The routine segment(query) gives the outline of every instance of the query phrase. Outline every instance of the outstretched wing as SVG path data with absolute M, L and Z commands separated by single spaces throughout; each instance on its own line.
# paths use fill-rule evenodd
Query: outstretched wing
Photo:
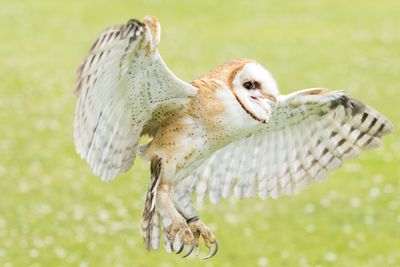
M 95 42 L 78 70 L 75 91 L 79 98 L 75 113 L 74 130 L 74 139 L 77 151 L 89 164 L 95 174 L 105 180 L 114 178 L 118 173 L 126 171 L 132 166 L 140 137 L 143 132 L 150 132 L 157 128 L 164 112 L 186 104 L 196 92 L 195 88 L 179 79 L 166 67 L 157 50 L 160 36 L 160 27 L 158 21 L 151 17 L 146 17 L 143 22 L 131 20 L 124 24 L 111 27 L 102 32 Z
M 252 197 L 257 193 L 263 200 L 268 197 L 277 198 L 281 193 L 290 194 L 297 188 L 307 188 L 312 182 L 322 180 L 327 176 L 327 172 L 339 168 L 344 160 L 356 157 L 362 149 L 374 148 L 380 145 L 382 136 L 392 131 L 392 127 L 390 123 L 383 115 L 354 99 L 348 97 L 342 92 L 317 89 L 308 89 L 286 96 L 282 96 L 268 123 L 251 136 L 233 143 L 218 151 L 198 168 L 194 173 L 186 178 L 196 188 L 198 200 L 202 201 L 207 191 L 211 201 L 215 203 L 222 197 L 227 197 L 233 191 L 237 197 Z

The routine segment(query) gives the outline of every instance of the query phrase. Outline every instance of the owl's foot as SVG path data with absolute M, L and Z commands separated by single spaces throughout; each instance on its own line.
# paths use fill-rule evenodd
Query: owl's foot
M 172 251 L 176 251 L 177 254 L 181 253 L 185 245 L 188 245 L 193 246 L 194 241 L 194 237 L 192 232 L 185 220 L 186 219 L 182 218 L 172 222 L 172 224 L 167 227 L 166 231 L 167 235 L 171 248 Z M 177 243 L 179 248 L 177 249 L 176 250 L 177 245 Z
M 187 222 L 194 237 L 194 245 L 196 248 L 196 255 L 198 255 L 199 245 L 200 236 L 202 237 L 205 243 L 206 247 L 210 248 L 209 249 L 209 255 L 205 257 L 203 257 L 203 259 L 207 259 L 213 257 L 217 253 L 218 249 L 218 244 L 217 240 L 214 235 L 208 228 L 205 224 L 201 222 L 197 216 L 194 217 L 189 219 L 188 218 Z M 182 257 L 186 257 L 188 256 L 192 253 L 193 249 L 194 248 L 190 249 L 189 249 L 188 253 Z

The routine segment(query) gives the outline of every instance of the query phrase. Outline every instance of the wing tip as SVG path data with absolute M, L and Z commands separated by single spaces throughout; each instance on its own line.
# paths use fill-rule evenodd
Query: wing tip
M 395 131 L 395 129 L 393 125 L 389 120 L 385 118 L 384 128 L 383 129 L 381 133 L 383 137 L 383 135 L 387 135 Z
M 392 123 L 382 114 L 374 109 L 364 104 L 360 101 L 356 99 L 343 94 L 332 102 L 330 108 L 335 109 L 339 105 L 343 106 L 347 115 L 356 116 L 356 115 L 364 113 L 364 116 L 372 115 L 377 120 L 381 122 L 381 128 L 373 135 L 379 136 L 380 137 L 391 133 L 394 131 L 394 127 Z
M 112 42 L 118 38 L 121 40 L 129 37 L 129 43 L 130 43 L 138 38 L 143 35 L 144 31 L 143 29 L 147 24 L 136 19 L 130 19 L 124 24 L 120 24 L 109 27 L 102 31 L 91 46 L 87 55 L 81 63 L 77 69 L 76 74 L 77 80 L 73 90 L 75 96 L 79 96 L 82 90 L 82 81 L 85 75 L 85 69 L 87 69 L 87 65 L 90 65 L 92 60 L 95 58 L 90 56 L 95 54 L 97 50 L 102 49 L 106 45 Z M 157 22 L 159 21 L 154 18 Z M 91 58 L 91 60 L 88 59 Z
M 143 22 L 145 24 L 146 24 L 151 34 L 152 38 L 151 47 L 152 45 L 152 51 L 153 51 L 157 48 L 160 41 L 161 31 L 161 27 L 159 22 L 156 17 L 148 15 L 144 17 Z

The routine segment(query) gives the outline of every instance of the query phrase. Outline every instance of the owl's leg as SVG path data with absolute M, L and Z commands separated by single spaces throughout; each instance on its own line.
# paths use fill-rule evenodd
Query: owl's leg
M 194 241 L 194 237 L 192 232 L 185 219 L 176 209 L 172 200 L 170 196 L 170 189 L 169 185 L 165 184 L 160 184 L 157 190 L 157 207 L 164 216 L 168 216 L 172 221 L 170 225 L 166 227 L 166 231 L 167 237 L 171 246 L 172 250 L 177 250 L 177 254 L 178 253 L 182 252 L 184 245 L 192 245 Z
M 151 162 L 151 174 L 152 182 L 146 195 L 145 208 L 143 214 L 142 228 L 144 237 L 145 244 L 148 249 L 157 247 L 156 243 L 159 241 L 158 236 L 153 234 L 156 225 L 157 213 L 158 211 L 164 219 L 168 219 L 169 224 L 165 226 L 166 235 L 169 242 L 167 242 L 172 250 L 176 249 L 174 245 L 177 244 L 182 246 L 177 248 L 178 252 L 182 252 L 184 244 L 189 245 L 193 244 L 194 238 L 191 230 L 186 222 L 186 220 L 177 210 L 174 205 L 168 177 L 169 173 L 167 167 L 163 163 L 161 157 L 154 157 Z
M 194 237 L 194 244 L 193 244 L 196 249 L 196 255 L 198 255 L 200 237 L 202 237 L 206 245 L 209 249 L 209 255 L 203 258 L 204 259 L 210 258 L 216 254 L 218 250 L 218 244 L 217 240 L 214 235 L 209 229 L 199 218 L 196 214 L 196 212 L 192 202 L 192 189 L 193 187 L 192 182 L 189 178 L 182 181 L 175 187 L 174 192 L 174 199 L 175 205 L 178 210 L 186 220 Z M 183 257 L 187 257 L 191 254 L 193 250 L 193 246 L 191 246 L 187 252 Z
M 187 222 L 194 236 L 194 244 L 196 248 L 196 255 L 198 254 L 199 240 L 201 235 L 205 243 L 206 247 L 210 248 L 209 249 L 209 255 L 202 258 L 205 259 L 213 257 L 218 251 L 218 242 L 214 235 L 204 223 L 196 216 L 189 219 Z M 190 253 L 186 255 L 188 256 Z M 213 247 L 214 244 L 214 249 Z

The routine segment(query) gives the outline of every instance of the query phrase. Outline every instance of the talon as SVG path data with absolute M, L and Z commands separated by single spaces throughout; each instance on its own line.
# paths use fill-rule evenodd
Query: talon
M 176 252 L 174 251 L 174 247 L 172 243 L 173 242 L 168 242 L 169 245 L 172 252 Z
M 176 253 L 176 254 L 180 254 L 183 250 L 184 248 L 184 244 L 183 241 L 179 249 Z
M 192 243 L 189 248 L 188 252 L 183 256 L 181 257 L 184 258 L 185 258 L 189 256 L 192 252 L 194 248 L 194 244 Z
M 209 255 L 205 257 L 201 258 L 203 259 L 207 259 L 212 257 L 215 256 L 215 255 L 218 251 L 218 242 L 215 238 L 215 246 L 214 251 L 212 251 L 212 247 L 210 245 L 209 251 Z

